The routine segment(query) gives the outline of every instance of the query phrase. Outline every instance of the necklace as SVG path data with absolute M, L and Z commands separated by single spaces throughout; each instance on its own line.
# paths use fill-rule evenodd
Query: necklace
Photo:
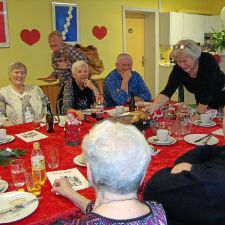
M 102 205 L 109 204 L 115 202 L 122 202 L 126 201 L 137 200 L 137 197 L 133 197 L 133 198 L 124 199 L 120 199 L 116 200 L 117 199 L 107 200 L 100 202 L 101 203 L 92 209 L 94 210 L 98 208 Z

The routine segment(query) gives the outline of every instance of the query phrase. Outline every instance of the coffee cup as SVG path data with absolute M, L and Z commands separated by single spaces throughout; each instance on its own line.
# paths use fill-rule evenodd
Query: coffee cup
M 6 129 L 0 129 L 0 141 L 5 141 L 6 139 Z
M 201 123 L 206 124 L 210 123 L 211 121 L 211 115 L 208 113 L 203 113 L 199 115 L 201 116 L 200 117 Z
M 157 138 L 159 142 L 164 142 L 168 141 L 169 133 L 169 131 L 165 129 L 158 129 L 157 132 Z

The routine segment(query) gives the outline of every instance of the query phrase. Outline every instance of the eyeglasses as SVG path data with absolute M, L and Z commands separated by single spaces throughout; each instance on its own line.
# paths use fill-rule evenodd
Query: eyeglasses
M 187 48 L 191 49 L 191 47 L 187 45 L 183 44 L 179 45 L 175 45 L 173 46 L 173 50 L 178 50 L 179 49 L 184 50 L 187 46 Z

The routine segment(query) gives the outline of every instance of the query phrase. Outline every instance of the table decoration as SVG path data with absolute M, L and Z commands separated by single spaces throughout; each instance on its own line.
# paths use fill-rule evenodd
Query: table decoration
M 10 161 L 14 158 L 19 158 L 21 156 L 25 155 L 27 152 L 27 150 L 17 149 L 6 148 L 4 149 L 0 149 L 0 164 L 1 166 L 5 166 L 9 164 Z

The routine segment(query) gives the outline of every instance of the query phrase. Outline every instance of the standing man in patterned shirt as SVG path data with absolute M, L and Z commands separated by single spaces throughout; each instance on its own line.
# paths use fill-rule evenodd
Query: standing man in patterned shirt
M 133 64 L 131 56 L 125 53 L 122 53 L 117 57 L 116 68 L 108 74 L 104 81 L 104 87 L 103 85 L 104 93 L 104 98 L 106 102 L 107 107 L 111 107 L 119 105 L 123 105 L 127 103 L 129 100 L 131 90 L 132 91 L 134 92 L 135 100 L 136 101 L 144 100 L 145 101 L 150 101 L 151 99 L 151 95 L 149 90 L 147 86 L 139 73 L 132 71 L 132 64 Z
M 49 45 L 53 52 L 52 51 L 51 59 L 51 63 L 54 71 L 52 72 L 51 77 L 54 77 L 59 80 L 60 86 L 61 84 L 61 89 L 58 96 L 57 101 L 63 97 L 63 91 L 65 83 L 67 80 L 71 79 L 72 75 L 71 68 L 73 63 L 79 60 L 84 60 L 88 64 L 88 60 L 86 56 L 73 46 L 65 43 L 63 43 L 63 38 L 61 33 L 56 31 L 54 31 L 49 34 L 48 39 Z

